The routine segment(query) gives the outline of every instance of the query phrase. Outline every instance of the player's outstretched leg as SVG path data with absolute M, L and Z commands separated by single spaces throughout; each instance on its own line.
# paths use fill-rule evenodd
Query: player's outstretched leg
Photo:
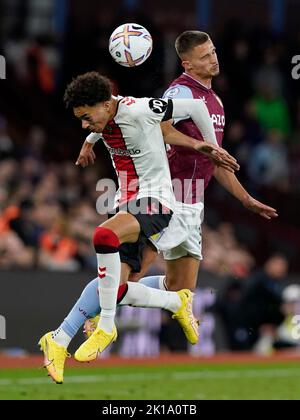
M 65 363 L 67 357 L 70 357 L 70 355 L 65 347 L 56 343 L 52 338 L 53 332 L 49 332 L 43 336 L 40 340 L 38 344 L 43 352 L 44 354 L 44 366 L 47 370 L 50 377 L 58 384 L 63 384 L 64 367 Z
M 92 318 L 85 322 L 85 332 L 87 339 L 78 349 L 75 353 L 74 357 L 77 361 L 82 362 L 88 362 L 96 359 L 99 353 L 101 353 L 112 343 L 116 341 L 117 337 L 117 330 L 115 325 L 111 334 L 101 329 L 100 328 L 101 319 L 99 315 L 96 316 Z M 117 302 L 122 299 L 123 296 L 126 295 L 128 287 L 127 284 L 122 284 L 124 285 L 119 286 L 117 297 Z
M 165 309 L 173 313 L 173 318 L 177 320 L 182 328 L 189 343 L 196 344 L 199 338 L 199 323 L 193 313 L 193 298 L 194 294 L 188 289 L 183 289 L 177 292 L 161 290 L 158 290 L 144 285 L 140 283 L 128 282 L 127 284 L 128 288 L 127 292 L 119 303 L 121 305 L 128 305 L 140 307 L 157 308 Z
M 119 302 L 120 305 L 129 305 L 137 307 L 162 308 L 167 310 L 173 313 L 173 318 L 177 320 L 182 328 L 189 343 L 196 344 L 199 338 L 199 322 L 194 316 L 192 307 L 193 303 L 193 294 L 189 289 L 184 289 L 178 292 L 170 292 L 159 290 L 157 290 L 139 283 L 127 282 L 128 287 L 127 292 Z M 90 337 L 98 324 L 99 317 L 94 317 L 85 323 L 85 328 L 87 337 Z

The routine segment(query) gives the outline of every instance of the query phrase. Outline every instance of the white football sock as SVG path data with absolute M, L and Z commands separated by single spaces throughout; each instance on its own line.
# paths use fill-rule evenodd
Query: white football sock
M 150 287 L 157 289 L 164 290 L 168 290 L 166 286 L 166 278 L 167 277 L 158 275 L 159 276 L 151 276 L 145 277 L 139 280 L 140 285 L 141 284 L 144 284 L 145 286 Z
M 115 322 L 115 318 L 117 301 L 117 297 L 120 280 L 121 268 L 121 263 L 119 253 L 106 254 L 97 254 L 98 266 L 98 280 L 99 300 L 101 303 L 101 316 L 98 325 L 99 328 L 109 333 L 112 333 Z
M 59 345 L 63 346 L 67 349 L 72 339 L 68 334 L 66 334 L 64 330 L 61 327 L 52 333 L 52 339 Z
M 177 312 L 182 304 L 181 300 L 179 296 L 176 292 L 172 292 L 151 288 L 137 282 L 127 282 L 128 290 L 126 294 L 122 300 L 118 305 L 129 305 L 137 307 L 160 308 L 165 309 L 172 312 Z

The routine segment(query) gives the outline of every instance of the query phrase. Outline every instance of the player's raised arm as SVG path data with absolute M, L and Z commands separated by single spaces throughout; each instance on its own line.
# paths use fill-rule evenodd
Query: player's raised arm
M 82 146 L 82 147 L 77 160 L 76 163 L 77 166 L 81 166 L 84 168 L 90 164 L 94 164 L 96 157 L 95 152 L 94 154 L 93 148 L 94 144 L 101 138 L 101 135 L 97 133 L 91 133 L 86 139 Z
M 207 108 L 203 100 L 201 99 L 174 99 L 169 101 L 173 104 L 172 117 L 175 118 L 191 118 L 194 122 L 200 131 L 205 141 L 218 145 L 215 134 L 215 132 L 211 118 Z
M 213 123 L 207 108 L 203 100 L 199 99 L 174 99 L 148 98 L 139 98 L 130 103 L 130 108 L 137 124 L 142 124 L 144 130 L 146 122 L 150 125 L 173 119 L 186 119 L 191 118 L 198 128 L 201 133 L 204 140 L 211 143 L 218 145 L 215 134 Z
M 232 172 L 239 170 L 239 166 L 235 158 L 230 155 L 227 151 L 217 145 L 204 141 L 200 141 L 195 139 L 180 132 L 175 128 L 172 125 L 170 121 L 166 121 L 161 123 L 161 127 L 163 134 L 165 143 L 168 144 L 186 147 L 195 150 L 208 156 L 212 160 L 215 165 L 220 166 Z

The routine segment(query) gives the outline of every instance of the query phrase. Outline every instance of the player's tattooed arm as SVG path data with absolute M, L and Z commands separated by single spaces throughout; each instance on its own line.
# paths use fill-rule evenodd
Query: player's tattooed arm
M 230 155 L 227 151 L 217 145 L 204 141 L 200 141 L 186 135 L 180 132 L 173 127 L 170 121 L 165 122 L 161 123 L 161 127 L 164 138 L 164 142 L 168 144 L 186 147 L 195 150 L 208 156 L 212 161 L 215 165 L 220 166 L 226 169 L 231 172 L 239 170 L 239 166 L 235 158 Z

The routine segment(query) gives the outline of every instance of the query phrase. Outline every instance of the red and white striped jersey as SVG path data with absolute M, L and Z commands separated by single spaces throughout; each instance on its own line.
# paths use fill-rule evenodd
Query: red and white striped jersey
M 145 197 L 154 197 L 163 205 L 173 210 L 175 206 L 175 198 L 173 193 L 171 177 L 162 134 L 160 126 L 161 121 L 173 118 L 191 118 L 199 129 L 204 139 L 217 144 L 213 125 L 205 103 L 200 99 L 183 99 L 171 100 L 148 98 L 118 97 L 118 107 L 114 119 L 109 122 L 101 134 L 91 133 L 86 140 L 91 143 L 95 143 L 101 136 L 110 154 L 114 167 L 118 176 L 119 188 L 116 198 L 115 207 L 122 205 L 133 199 L 139 199 Z
M 103 140 L 111 156 L 112 162 L 118 176 L 119 188 L 116 196 L 115 207 L 119 206 L 133 199 L 139 199 L 143 197 L 152 197 L 157 199 L 165 206 L 173 210 L 175 202 L 167 157 L 160 125 L 166 114 L 168 106 L 168 100 L 146 98 L 118 97 L 119 101 L 116 115 L 107 125 L 102 133 Z

